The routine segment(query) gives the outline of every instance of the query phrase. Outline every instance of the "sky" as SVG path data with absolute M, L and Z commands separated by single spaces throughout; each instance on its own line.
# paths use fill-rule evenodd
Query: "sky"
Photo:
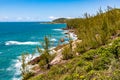
M 96 13 L 101 6 L 102 10 L 105 10 L 107 7 L 108 6 L 119 8 L 120 8 L 120 0 L 0 0 L 0 22 L 6 22 L 23 21 L 51 21 L 57 18 L 63 17 L 66 18 L 75 18 L 82 17 L 85 12 L 86 14 L 86 12 L 92 15 Z

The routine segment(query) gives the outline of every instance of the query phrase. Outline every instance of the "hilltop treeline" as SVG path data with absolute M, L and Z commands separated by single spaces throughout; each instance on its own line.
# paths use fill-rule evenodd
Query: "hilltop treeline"
M 67 20 L 67 18 L 58 18 L 60 19 L 56 19 L 51 22 L 55 23 L 65 23 Z
M 66 21 L 67 25 L 68 28 L 70 29 L 74 29 L 78 37 L 78 38 L 82 40 L 82 43 L 78 46 L 83 48 L 81 49 L 83 50 L 78 50 L 80 51 L 84 51 L 86 49 L 95 48 L 101 45 L 103 45 L 107 43 L 110 38 L 113 38 L 118 35 L 120 31 L 119 32 L 120 28 L 120 9 L 117 9 L 109 8 L 109 6 L 106 13 L 102 13 L 104 12 L 100 9 L 97 14 L 96 16 L 90 16 L 90 15 L 86 13 L 84 14 L 84 18 L 78 19 L 80 18 L 74 19 L 70 19 Z
M 80 52 L 91 49 L 91 48 L 95 48 L 101 45 L 105 45 L 108 41 L 111 37 L 111 39 L 118 35 L 120 33 L 119 29 L 120 31 L 120 9 L 114 8 L 112 8 L 108 6 L 106 10 L 106 12 L 102 11 L 102 9 L 100 8 L 97 13 L 96 15 L 92 16 L 90 14 L 86 13 L 84 14 L 83 18 L 68 19 L 62 18 L 54 20 L 54 22 L 58 23 L 60 22 L 65 23 L 67 24 L 67 28 L 70 29 L 74 29 L 75 31 L 75 32 L 80 40 L 82 40 L 82 43 L 77 46 L 81 47 L 82 48 L 78 51 Z

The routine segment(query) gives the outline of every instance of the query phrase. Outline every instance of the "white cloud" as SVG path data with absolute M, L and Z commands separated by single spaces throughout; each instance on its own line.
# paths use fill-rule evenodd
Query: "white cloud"
M 27 20 L 31 19 L 31 17 L 26 17 Z
M 63 16 L 59 17 L 51 16 L 48 18 L 52 20 L 59 18 L 66 18 L 71 19 L 74 18 L 69 16 L 67 17 L 61 17 Z
M 5 21 L 9 20 L 9 17 L 5 16 L 2 17 L 1 15 L 0 20 L 1 21 Z
M 60 17 L 50 16 L 49 19 L 53 20 L 58 18 Z
M 65 18 L 71 19 L 74 17 L 67 17 Z
M 25 19 L 22 17 L 18 17 L 17 16 L 16 20 L 20 21 Z
M 4 15 L 3 19 L 9 19 L 9 17 L 5 16 Z

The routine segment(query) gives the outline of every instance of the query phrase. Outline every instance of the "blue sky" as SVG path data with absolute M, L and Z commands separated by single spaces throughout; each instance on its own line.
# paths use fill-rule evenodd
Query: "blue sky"
M 95 14 L 100 7 L 101 7 L 104 11 L 107 6 L 108 6 L 120 8 L 120 1 L 118 0 L 0 0 L 0 21 L 48 21 L 61 17 L 71 18 L 78 17 L 82 17 L 85 12 L 86 14 L 86 12 L 91 14 Z

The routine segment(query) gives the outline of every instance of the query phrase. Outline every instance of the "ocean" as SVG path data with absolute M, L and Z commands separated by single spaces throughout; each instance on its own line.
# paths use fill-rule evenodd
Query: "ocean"
M 60 38 L 64 38 L 67 42 L 67 38 L 65 36 L 64 31 L 60 28 L 65 28 L 66 26 L 66 24 L 44 24 L 37 22 L 0 22 L 0 80 L 19 80 L 21 76 L 20 73 L 20 66 L 19 59 L 22 53 L 24 53 L 29 52 L 27 53 L 31 54 L 36 52 L 36 46 L 41 46 L 40 42 L 44 41 L 44 36 L 50 36 L 50 41 L 54 42 L 53 47 L 57 46 L 60 39 Z

